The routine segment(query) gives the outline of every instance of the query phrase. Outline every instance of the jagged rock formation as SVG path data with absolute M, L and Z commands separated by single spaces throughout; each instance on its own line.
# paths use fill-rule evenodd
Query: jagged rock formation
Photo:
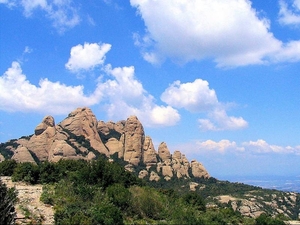
M 157 181 L 161 179 L 169 180 L 174 177 L 181 178 L 188 178 L 191 176 L 209 178 L 210 176 L 202 164 L 193 159 L 190 164 L 185 156 L 179 150 L 171 154 L 165 142 L 160 143 L 157 153 L 155 149 L 151 137 L 145 135 L 144 129 L 141 123 L 136 116 L 130 116 L 127 120 L 123 120 L 115 123 L 111 121 L 107 122 L 102 121 L 98 121 L 92 111 L 88 108 L 78 108 L 72 112 L 62 121 L 56 125 L 53 116 L 46 116 L 36 127 L 33 135 L 28 138 L 22 138 L 16 141 L 17 147 L 7 146 L 7 150 L 13 152 L 13 158 L 19 162 L 24 162 L 51 161 L 56 162 L 63 158 L 72 159 L 82 159 L 91 160 L 96 158 L 100 153 L 112 158 L 115 157 L 121 158 L 128 163 L 125 168 L 130 171 L 135 171 L 135 167 L 144 167 L 138 171 L 139 177 Z

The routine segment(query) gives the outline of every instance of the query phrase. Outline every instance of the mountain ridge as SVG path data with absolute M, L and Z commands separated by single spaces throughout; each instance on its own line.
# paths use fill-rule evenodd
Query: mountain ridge
M 150 181 L 160 179 L 160 173 L 165 180 L 169 180 L 173 177 L 182 178 L 197 177 L 210 178 L 209 173 L 201 163 L 194 159 L 190 161 L 180 151 L 175 150 L 172 155 L 165 142 L 161 142 L 157 152 L 154 146 L 151 137 L 146 135 L 143 126 L 136 116 L 131 116 L 124 120 L 116 122 L 111 121 L 105 122 L 97 119 L 95 115 L 90 108 L 82 107 L 74 110 L 63 120 L 57 124 L 52 116 L 48 115 L 35 127 L 34 134 L 30 136 L 17 139 L 3 144 L 0 153 L 0 162 L 6 158 L 10 158 L 20 162 L 28 162 L 37 163 L 45 161 L 56 162 L 62 159 L 80 159 L 91 160 L 96 159 L 98 154 L 103 154 L 111 158 L 116 155 L 128 163 L 125 168 L 130 171 L 134 171 L 134 167 L 142 164 L 146 167 L 139 172 L 139 177 L 144 178 L 148 176 Z

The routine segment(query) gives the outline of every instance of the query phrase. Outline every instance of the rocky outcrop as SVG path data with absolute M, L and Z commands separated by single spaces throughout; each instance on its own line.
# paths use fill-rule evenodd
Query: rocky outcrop
M 12 158 L 13 159 L 17 162 L 27 162 L 36 163 L 32 155 L 27 148 L 23 146 L 19 146 L 15 151 L 15 153 Z
M 142 156 L 142 148 L 144 143 L 145 133 L 144 135 L 144 130 L 142 125 L 136 116 L 130 116 L 127 120 L 125 124 L 124 133 L 124 160 L 134 165 L 138 165 L 141 160 Z
M 159 145 L 158 150 L 158 154 L 162 161 L 165 161 L 170 159 L 171 157 L 171 155 L 166 143 L 164 142 L 163 142 Z
M 109 154 L 107 149 L 102 142 L 98 133 L 97 128 L 98 123 L 96 118 L 91 109 L 87 108 L 79 108 L 74 111 L 70 113 L 66 119 L 61 122 L 58 126 L 62 132 L 67 131 L 77 136 L 83 136 L 88 140 L 89 140 L 91 147 L 106 155 L 110 155 Z
M 46 116 L 40 124 L 36 126 L 38 127 L 35 128 L 35 135 L 39 135 L 43 133 L 48 127 L 53 127 L 55 126 L 55 122 L 53 117 L 51 116 Z
M 159 175 L 155 172 L 153 171 L 151 171 L 149 179 L 151 181 L 159 181 L 160 179 Z
M 210 176 L 207 171 L 202 164 L 196 161 L 197 160 L 192 160 L 191 163 L 191 167 L 193 176 L 196 177 L 200 177 L 209 178 Z
M 129 163 L 125 166 L 126 170 L 139 173 L 139 177 L 146 179 L 157 181 L 162 178 L 168 180 L 177 177 L 177 178 L 202 177 L 208 178 L 209 174 L 205 169 L 202 164 L 196 161 L 189 162 L 185 156 L 179 151 L 175 151 L 172 155 L 167 145 L 164 141 L 158 147 L 158 151 L 156 151 L 151 137 L 145 135 L 144 129 L 141 123 L 136 116 L 131 116 L 126 120 L 122 120 L 116 123 L 111 121 L 106 122 L 102 121 L 97 121 L 96 117 L 90 109 L 85 108 L 78 108 L 72 112 L 62 121 L 56 125 L 53 116 L 48 116 L 44 117 L 41 123 L 37 125 L 34 130 L 34 134 L 25 139 L 23 138 L 16 141 L 17 148 L 14 146 L 7 146 L 7 150 L 15 152 L 13 158 L 20 162 L 51 161 L 56 162 L 62 159 L 82 159 L 91 160 L 96 158 L 99 153 L 104 154 L 112 159 L 120 158 Z
M 26 146 L 26 147 L 34 153 L 40 161 L 45 161 L 49 159 L 49 148 L 50 150 L 52 144 L 55 139 L 56 134 L 57 130 L 56 131 L 54 119 L 52 116 L 46 116 L 39 125 L 38 124 L 34 131 L 35 134 L 31 137 Z
M 157 164 L 157 154 L 154 147 L 151 137 L 147 136 L 146 137 L 143 146 L 143 163 L 148 167 L 149 167 L 153 166 Z
M 295 207 L 297 201 L 295 197 L 297 194 L 293 192 L 282 192 L 273 190 L 273 194 L 271 194 L 262 190 L 258 190 L 254 191 L 250 191 L 242 196 L 237 193 L 237 196 L 227 195 L 222 195 L 213 198 L 221 203 L 230 204 L 233 210 L 238 212 L 245 216 L 255 218 L 259 216 L 260 214 L 265 213 L 270 214 L 275 217 L 276 215 L 281 214 L 287 217 L 292 217 L 293 215 L 292 210 L 288 210 L 286 206 Z

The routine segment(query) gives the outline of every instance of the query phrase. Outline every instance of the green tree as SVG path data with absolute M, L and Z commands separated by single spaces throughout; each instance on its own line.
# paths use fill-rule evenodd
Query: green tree
M 15 224 L 15 211 L 14 204 L 16 203 L 17 197 L 17 193 L 14 188 L 12 188 L 8 189 L 5 184 L 4 185 L 0 179 L 0 224 L 5 224 L 9 225 L 11 224 Z
M 26 162 L 22 163 L 18 163 L 16 169 L 15 167 L 14 172 L 12 176 L 12 180 L 15 181 L 24 181 L 32 184 L 36 184 L 38 182 L 39 178 L 39 167 L 36 165 L 32 163 Z
M 256 225 L 284 225 L 285 223 L 281 220 L 277 218 L 273 218 L 265 213 L 262 213 L 260 216 L 255 219 L 256 223 Z
M 188 193 L 183 196 L 183 200 L 188 204 L 193 206 L 197 209 L 201 211 L 205 211 L 206 210 L 206 206 L 204 201 L 202 197 L 198 194 L 195 192 L 190 192 Z
M 4 161 L 0 163 L 0 175 L 3 176 L 11 176 L 13 174 L 15 167 L 16 169 L 17 163 L 15 160 L 7 159 L 9 160 L 4 160 Z
M 120 184 L 115 184 L 111 186 L 109 186 L 106 190 L 106 192 L 108 196 L 110 201 L 115 205 L 119 207 L 120 209 L 124 210 L 128 208 L 131 195 L 130 191 L 122 185 Z

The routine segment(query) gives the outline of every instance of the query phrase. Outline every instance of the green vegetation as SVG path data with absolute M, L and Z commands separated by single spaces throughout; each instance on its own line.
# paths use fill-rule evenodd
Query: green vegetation
M 0 224 L 8 224 L 6 225 L 14 224 L 15 222 L 14 218 L 15 216 L 15 210 L 14 205 L 16 202 L 17 198 L 17 194 L 14 188 L 7 188 L 5 184 L 2 183 L 0 179 Z
M 55 212 L 55 224 L 181 224 L 201 224 L 205 225 L 234 224 L 246 224 L 250 225 L 263 224 L 269 225 L 276 224 L 282 224 L 285 217 L 279 216 L 275 218 L 268 214 L 263 214 L 256 219 L 245 217 L 238 212 L 233 210 L 231 204 L 220 203 L 212 197 L 225 194 L 244 197 L 246 193 L 262 193 L 267 200 L 275 192 L 279 202 L 284 198 L 280 193 L 247 185 L 218 180 L 214 178 L 206 179 L 193 178 L 189 179 L 173 179 L 169 181 L 162 179 L 158 182 L 151 182 L 139 179 L 135 174 L 124 170 L 124 162 L 120 159 L 116 162 L 109 162 L 105 156 L 99 155 L 98 159 L 93 161 L 77 160 L 61 160 L 57 163 L 43 162 L 37 164 L 27 163 L 17 163 L 12 160 L 6 160 L 0 164 L 0 174 L 12 176 L 13 181 L 23 181 L 33 184 L 44 184 L 41 199 L 45 204 L 53 205 Z M 191 193 L 188 185 L 191 181 L 199 183 L 202 187 Z M 206 207 L 207 203 L 213 203 L 217 207 Z M 135 168 L 137 172 L 141 165 Z

